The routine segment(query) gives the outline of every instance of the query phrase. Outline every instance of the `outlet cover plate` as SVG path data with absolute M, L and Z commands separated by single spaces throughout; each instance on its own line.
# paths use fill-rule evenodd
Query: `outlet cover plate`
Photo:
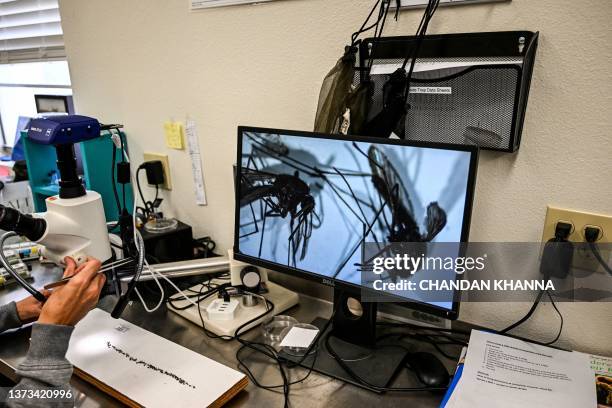
M 554 236 L 555 229 L 557 222 L 561 221 L 571 223 L 573 228 L 568 240 L 575 243 L 585 243 L 584 231 L 587 226 L 598 226 L 602 231 L 597 241 L 598 244 L 612 243 L 612 215 L 606 215 L 574 210 L 564 209 L 548 206 L 542 237 L 542 242 L 546 242 Z M 596 270 L 605 273 L 603 269 L 587 246 L 583 245 L 576 249 L 573 258 L 573 268 L 579 270 L 593 271 Z M 612 252 L 609 245 L 599 247 L 603 259 L 609 263 L 612 256 Z
M 160 185 L 160 188 L 168 190 L 172 190 L 172 186 L 170 174 L 170 169 L 168 155 L 166 154 L 153 153 L 149 152 L 145 152 L 143 156 L 144 156 L 144 161 L 153 161 L 158 160 L 162 162 L 164 174 L 164 184 Z

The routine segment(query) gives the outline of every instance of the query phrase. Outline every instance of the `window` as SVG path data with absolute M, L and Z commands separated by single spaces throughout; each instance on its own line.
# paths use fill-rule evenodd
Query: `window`
M 21 117 L 31 117 L 37 114 L 34 95 L 40 94 L 49 95 L 72 95 L 68 66 L 65 56 L 61 23 L 57 0 L 0 0 L 0 135 L 5 146 L 13 146 Z

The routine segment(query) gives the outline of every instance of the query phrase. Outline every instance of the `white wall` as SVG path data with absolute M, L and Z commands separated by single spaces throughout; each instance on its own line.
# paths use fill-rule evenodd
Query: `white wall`
M 189 12 L 187 0 L 148 1 L 138 0 L 61 0 L 61 12 L 77 110 L 105 121 L 125 123 L 134 160 L 142 157 L 143 150 L 165 152 L 170 156 L 174 190 L 165 196 L 165 209 L 194 226 L 197 235 L 211 234 L 223 249 L 232 243 L 233 206 L 232 165 L 235 160 L 235 135 L 237 124 L 311 130 L 321 80 L 340 55 L 351 32 L 359 26 L 373 0 L 284 0 L 253 6 L 243 6 Z M 502 4 L 440 8 L 429 29 L 433 33 L 529 29 L 542 32 L 521 148 L 517 155 L 482 153 L 470 239 L 477 241 L 540 241 L 546 204 L 606 213 L 612 213 L 612 145 L 610 141 L 612 98 L 612 27 L 612 2 L 608 0 L 516 0 Z M 612 355 L 612 304 L 586 305 L 561 304 L 566 321 L 562 345 Z M 196 207 L 188 157 L 184 152 L 165 149 L 161 124 L 170 118 L 183 120 L 187 114 L 197 121 L 204 164 L 208 207 Z M 501 328 L 525 313 L 528 305 L 497 305 L 465 304 L 460 319 Z M 518 333 L 543 339 L 554 335 L 558 322 L 549 305 L 542 305 L 540 312 Z M 386 35 L 412 34 L 422 11 L 404 11 L 397 22 L 389 19 Z

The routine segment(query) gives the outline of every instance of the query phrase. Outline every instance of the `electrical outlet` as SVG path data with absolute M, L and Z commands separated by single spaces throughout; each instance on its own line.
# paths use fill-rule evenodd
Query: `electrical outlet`
M 573 226 L 571 233 L 568 240 L 575 243 L 586 243 L 584 233 L 587 226 L 594 226 L 599 227 L 601 231 L 597 241 L 598 244 L 608 244 L 612 243 L 612 215 L 605 215 L 564 209 L 548 206 L 543 232 L 542 241 L 545 242 L 554 237 L 554 234 L 557 223 L 561 221 L 569 223 Z M 574 254 L 573 263 L 574 268 L 582 270 L 598 270 L 602 269 L 590 250 L 586 245 L 580 245 Z M 610 262 L 611 254 L 610 245 L 600 246 L 601 254 L 604 260 Z
M 163 169 L 164 173 L 164 184 L 160 185 L 161 189 L 171 190 L 172 186 L 170 174 L 170 169 L 168 155 L 155 153 L 145 152 L 144 155 L 144 161 L 153 161 L 158 160 L 162 162 Z

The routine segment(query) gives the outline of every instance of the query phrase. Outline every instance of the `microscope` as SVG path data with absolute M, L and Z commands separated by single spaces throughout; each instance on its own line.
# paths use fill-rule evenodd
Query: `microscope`
M 88 256 L 97 258 L 103 263 L 111 259 L 113 255 L 110 244 L 102 198 L 98 192 L 86 190 L 78 173 L 74 144 L 100 137 L 101 125 L 95 118 L 77 115 L 53 116 L 32 119 L 29 124 L 28 135 L 32 142 L 55 146 L 57 157 L 57 165 L 60 177 L 59 186 L 59 194 L 46 199 L 47 212 L 28 215 L 11 208 L 0 205 L 0 229 L 11 232 L 0 239 L 0 252 L 6 238 L 16 235 L 21 235 L 44 246 L 41 254 L 58 265 L 63 265 L 65 256 L 73 257 L 78 266 L 86 261 Z M 44 301 L 45 297 L 19 276 L 12 275 L 18 282 L 40 301 Z M 10 274 L 12 269 L 5 267 Z

